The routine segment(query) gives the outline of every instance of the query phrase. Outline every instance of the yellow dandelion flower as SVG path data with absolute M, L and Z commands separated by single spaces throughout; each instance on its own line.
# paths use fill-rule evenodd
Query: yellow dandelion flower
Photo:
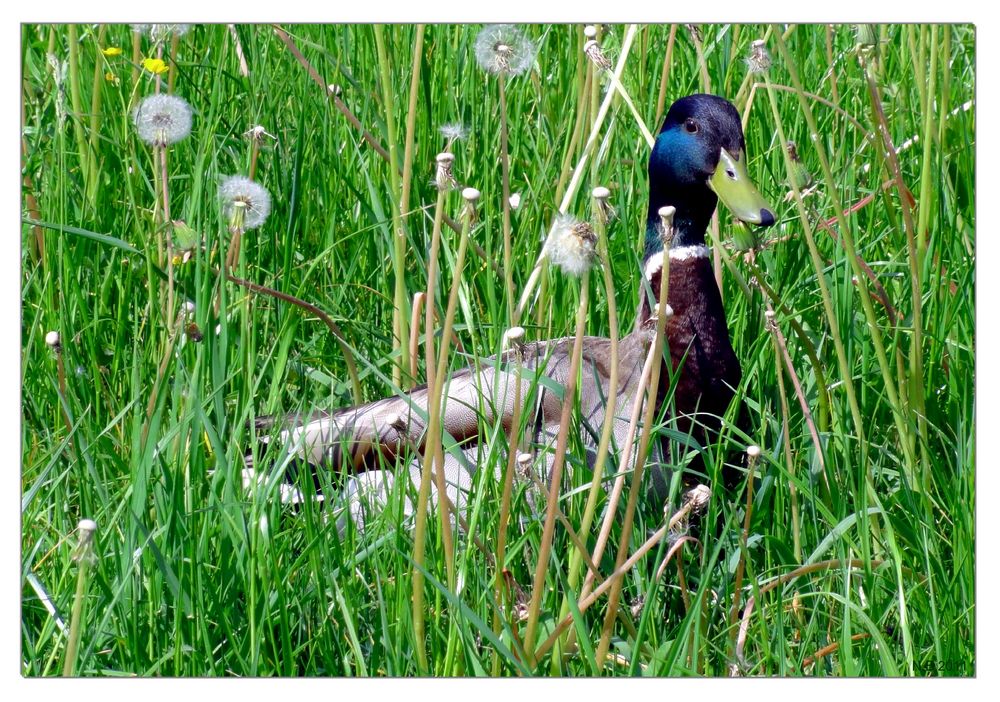
M 108 47 L 102 50 L 102 52 L 106 57 L 112 57 L 121 55 L 123 51 L 120 47 Z
M 169 68 L 163 60 L 158 58 L 145 58 L 142 62 L 143 68 L 151 73 L 159 75 L 167 72 Z

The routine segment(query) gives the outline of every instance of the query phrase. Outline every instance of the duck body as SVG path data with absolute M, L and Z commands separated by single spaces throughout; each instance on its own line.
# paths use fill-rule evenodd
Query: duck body
M 728 101 L 712 95 L 693 95 L 676 101 L 669 110 L 650 157 L 646 239 L 642 268 L 644 282 L 633 331 L 619 341 L 618 386 L 613 399 L 616 406 L 612 458 L 623 448 L 632 405 L 641 388 L 640 375 L 651 340 L 651 310 L 659 295 L 665 259 L 669 260 L 668 302 L 674 312 L 666 327 L 669 363 L 665 357 L 656 402 L 671 401 L 669 414 L 677 430 L 691 435 L 699 444 L 718 428 L 740 382 L 741 368 L 731 344 L 721 297 L 705 242 L 705 231 L 720 196 L 740 219 L 769 227 L 775 219 L 746 175 L 743 135 L 738 113 Z M 494 426 L 498 419 L 508 432 L 513 417 L 516 382 L 521 382 L 520 398 L 536 398 L 530 412 L 534 444 L 549 444 L 560 428 L 561 398 L 552 388 L 566 384 L 574 338 L 531 342 L 450 374 L 441 422 L 446 433 L 446 476 L 457 492 L 448 496 L 461 503 L 461 490 L 478 464 L 476 451 L 481 426 Z M 417 387 L 408 393 L 356 407 L 287 422 L 279 437 L 309 466 L 355 473 L 374 467 L 379 456 L 391 461 L 406 451 L 423 452 L 428 402 L 427 387 Z M 610 397 L 611 356 L 609 339 L 585 336 L 579 386 L 582 441 L 592 459 Z M 664 236 L 658 212 L 667 205 L 674 208 L 672 237 Z M 267 417 L 257 423 L 263 431 L 275 422 Z M 419 471 L 410 465 L 410 478 L 419 481 Z

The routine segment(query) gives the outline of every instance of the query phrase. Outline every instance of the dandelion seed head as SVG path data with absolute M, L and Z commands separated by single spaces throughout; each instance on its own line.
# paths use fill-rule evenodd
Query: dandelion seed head
M 439 131 L 444 138 L 449 142 L 449 144 L 457 140 L 463 140 L 467 138 L 469 133 L 468 128 L 459 123 L 449 123 L 442 125 L 439 129 Z
M 606 187 L 602 186 L 599 186 L 594 188 L 592 192 L 592 196 L 596 199 L 601 200 L 605 200 L 609 198 L 610 194 L 610 190 Z
M 512 193 L 508 199 L 508 202 L 512 210 L 516 210 L 519 208 L 521 201 L 521 193 Z
M 265 136 L 273 140 L 278 139 L 274 135 L 269 133 L 263 125 L 255 125 L 242 135 L 246 138 L 259 142 L 263 141 Z
M 475 203 L 479 199 L 481 195 L 480 191 L 472 187 L 468 187 L 462 190 L 462 197 L 470 203 Z
M 552 264 L 558 266 L 568 275 L 579 276 L 591 268 L 596 258 L 596 236 L 590 224 L 580 221 L 569 215 L 560 215 L 546 244 Z
M 45 336 L 45 342 L 50 348 L 57 349 L 60 347 L 60 337 L 59 332 L 54 330 L 48 332 Z
M 193 111 L 190 105 L 182 98 L 173 95 L 156 94 L 145 97 L 133 112 L 133 120 L 140 138 L 147 143 L 154 146 L 165 146 L 183 140 L 191 133 Z
M 760 74 L 766 72 L 770 67 L 772 62 L 771 57 L 766 48 L 765 40 L 759 39 L 751 42 L 751 53 L 746 59 L 748 69 L 751 74 Z
M 475 47 L 476 60 L 482 69 L 494 75 L 519 75 L 527 70 L 534 62 L 537 49 L 535 43 L 528 39 L 520 29 L 511 24 L 492 24 L 484 27 L 477 36 Z
M 592 25 L 586 25 L 584 28 L 584 34 L 587 39 L 595 39 L 597 35 L 597 30 L 596 26 Z
M 242 209 L 242 220 L 241 229 L 245 231 L 256 228 L 262 225 L 270 213 L 271 207 L 271 198 L 269 193 L 264 187 L 244 176 L 235 175 L 224 178 L 219 188 L 219 197 L 222 202 L 223 216 L 232 223 L 235 214 Z
M 82 534 L 86 532 L 92 533 L 97 530 L 97 525 L 95 521 L 91 519 L 82 519 L 78 524 L 78 529 Z
M 148 26 L 149 35 L 152 40 L 157 41 L 165 40 L 172 36 L 180 37 L 187 33 L 191 28 L 192 24 L 150 24 L 148 25 L 138 25 L 139 26 Z
M 755 460 L 760 457 L 762 451 L 760 447 L 756 445 L 751 445 L 747 447 L 746 452 L 747 456 L 752 460 Z

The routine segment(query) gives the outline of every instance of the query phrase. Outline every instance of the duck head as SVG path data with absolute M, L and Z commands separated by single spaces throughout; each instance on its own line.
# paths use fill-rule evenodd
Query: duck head
M 653 147 L 648 168 L 650 189 L 645 258 L 662 249 L 658 228 L 660 207 L 671 206 L 675 207 L 673 248 L 704 244 L 705 230 L 720 198 L 736 218 L 748 223 L 766 227 L 775 224 L 774 212 L 758 191 L 747 174 L 745 144 L 739 113 L 729 101 L 713 95 L 697 94 L 678 99 L 670 108 Z

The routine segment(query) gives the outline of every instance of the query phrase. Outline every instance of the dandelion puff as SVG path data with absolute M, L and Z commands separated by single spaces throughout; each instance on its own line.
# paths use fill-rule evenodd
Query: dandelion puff
M 771 57 L 767 51 L 765 41 L 761 39 L 751 42 L 751 53 L 746 59 L 748 69 L 751 74 L 761 74 L 767 71 L 770 67 L 772 63 Z
M 451 145 L 456 141 L 464 140 L 468 137 L 469 131 L 467 127 L 459 123 L 448 123 L 443 125 L 438 129 L 447 142 L 447 146 L 446 151 L 450 150 Z
M 165 146 L 183 140 L 191 133 L 193 109 L 184 99 L 173 95 L 156 94 L 144 98 L 133 112 L 133 120 L 140 138 L 147 143 L 154 146 Z
M 596 258 L 596 236 L 590 224 L 580 221 L 569 215 L 560 215 L 556 220 L 555 226 L 547 241 L 546 245 L 551 263 L 559 267 L 568 275 L 579 276 L 591 268 Z
M 260 143 L 264 141 L 264 137 L 268 137 L 272 140 L 276 141 L 277 137 L 266 131 L 266 128 L 261 125 L 255 125 L 243 134 L 244 138 Z
M 511 24 L 495 24 L 485 26 L 478 35 L 475 44 L 476 59 L 482 69 L 494 75 L 519 75 L 527 70 L 534 62 L 537 48 L 534 42 L 527 38 L 521 30 Z
M 223 215 L 231 225 L 245 231 L 261 226 L 269 215 L 271 208 L 271 196 L 264 187 L 244 176 L 235 175 L 224 178 L 219 188 L 219 196 L 222 202 Z
M 152 40 L 156 42 L 165 40 L 172 36 L 180 37 L 187 33 L 191 28 L 192 24 L 149 24 L 148 27 L 149 34 Z

